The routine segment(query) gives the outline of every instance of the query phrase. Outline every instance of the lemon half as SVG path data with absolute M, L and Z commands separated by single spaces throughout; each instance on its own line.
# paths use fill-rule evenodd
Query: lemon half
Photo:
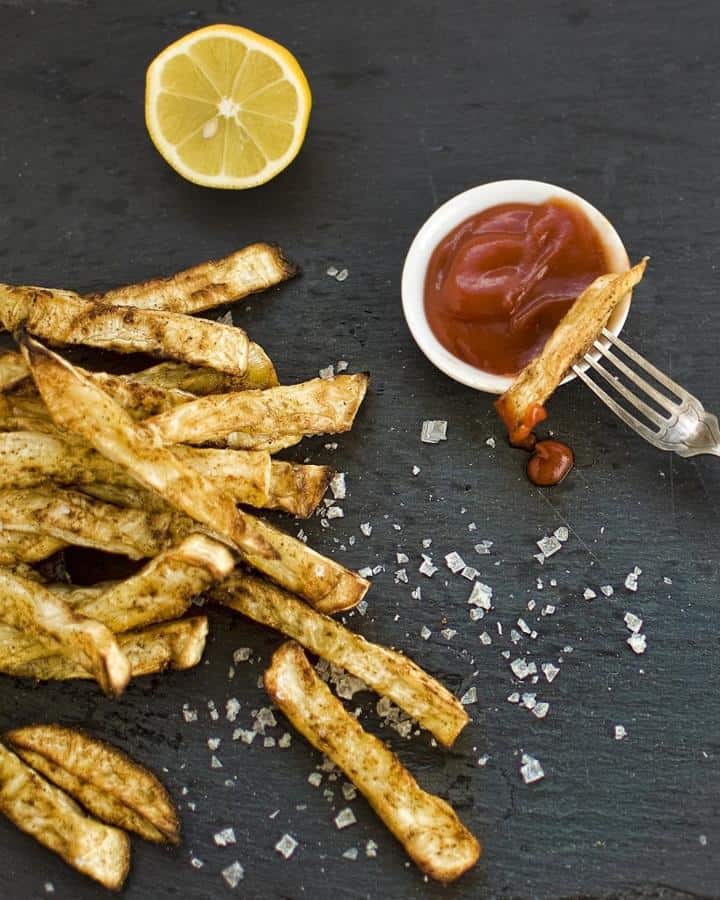
M 245 28 L 231 25 L 213 25 L 190 33 L 164 49 L 148 67 L 146 86 L 146 124 L 152 141 L 165 160 L 183 177 L 199 185 L 229 189 L 249 188 L 265 183 L 287 167 L 299 152 L 306 133 L 312 101 L 307 79 L 294 56 L 282 46 Z

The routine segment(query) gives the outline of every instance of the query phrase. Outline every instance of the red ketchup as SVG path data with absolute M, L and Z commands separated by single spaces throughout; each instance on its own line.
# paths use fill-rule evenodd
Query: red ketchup
M 550 486 L 559 484 L 567 475 L 574 466 L 574 455 L 572 449 L 560 442 L 553 440 L 543 440 L 535 443 L 531 456 L 527 464 L 526 472 L 530 481 L 537 486 Z
M 457 357 L 481 370 L 500 375 L 515 375 L 540 353 L 547 339 L 577 297 L 595 278 L 609 270 L 604 247 L 596 230 L 579 207 L 558 198 L 542 204 L 503 204 L 486 210 L 466 220 L 449 233 L 434 250 L 426 274 L 424 298 L 428 323 L 439 342 Z

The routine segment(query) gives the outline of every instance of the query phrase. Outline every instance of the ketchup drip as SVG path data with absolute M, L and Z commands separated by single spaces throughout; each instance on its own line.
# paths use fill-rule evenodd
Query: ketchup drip
M 566 444 L 553 440 L 543 440 L 535 443 L 531 456 L 527 464 L 526 472 L 530 481 L 537 486 L 550 486 L 559 484 L 567 475 L 574 466 L 574 453 Z

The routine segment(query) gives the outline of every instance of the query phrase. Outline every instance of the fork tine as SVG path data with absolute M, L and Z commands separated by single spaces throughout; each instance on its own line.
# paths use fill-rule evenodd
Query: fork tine
M 621 339 L 604 327 L 601 334 L 647 372 L 661 384 L 677 396 L 681 400 L 695 399 L 688 391 L 661 371 Z
M 611 362 L 637 386 L 656 402 L 665 410 L 672 415 L 678 413 L 678 403 L 672 400 L 648 383 L 643 377 L 633 370 L 608 348 L 596 340 L 594 346 L 601 354 L 605 358 Z
M 662 449 L 667 449 L 667 445 L 658 436 L 657 432 L 653 431 L 641 422 L 618 403 L 602 388 L 592 380 L 588 374 L 577 365 L 572 368 L 577 375 L 621 420 L 642 437 L 650 443 Z
M 620 394 L 637 409 L 653 424 L 661 428 L 666 425 L 668 420 L 647 404 L 618 379 L 614 378 L 612 374 L 589 355 L 585 357 L 585 361 Z M 611 353 L 607 353 L 608 358 L 617 365 L 616 360 Z

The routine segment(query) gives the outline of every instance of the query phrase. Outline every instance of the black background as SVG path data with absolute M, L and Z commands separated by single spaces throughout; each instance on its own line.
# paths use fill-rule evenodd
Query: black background
M 574 189 L 608 214 L 634 258 L 651 255 L 649 273 L 636 293 L 625 335 L 635 346 L 718 411 L 720 404 L 717 364 L 720 278 L 717 267 L 720 118 L 720 16 L 714 3 L 636 2 L 219 2 L 24 2 L 0 0 L 0 270 L 2 279 L 92 290 L 163 274 L 263 238 L 278 241 L 304 268 L 302 279 L 236 307 L 234 318 L 268 349 L 285 383 L 305 379 L 340 357 L 373 375 L 372 390 L 353 431 L 330 453 L 320 440 L 305 442 L 294 455 L 333 463 L 348 473 L 346 516 L 324 531 L 316 519 L 305 526 L 313 545 L 353 566 L 385 563 L 368 598 L 368 614 L 347 621 L 366 636 L 404 649 L 458 693 L 476 683 L 480 698 L 471 725 L 451 752 L 431 747 L 427 735 L 407 741 L 379 727 L 370 696 L 362 696 L 367 726 L 388 738 L 423 784 L 449 798 L 486 846 L 478 868 L 449 888 L 426 884 L 363 801 L 352 802 L 359 823 L 338 833 L 332 819 L 345 804 L 337 788 L 333 803 L 305 781 L 319 757 L 296 735 L 286 751 L 233 743 L 228 722 L 209 722 L 206 701 L 241 700 L 240 725 L 266 700 L 256 682 L 279 639 L 249 623 L 215 612 L 206 661 L 194 671 L 139 681 L 116 703 L 102 698 L 92 684 L 35 685 L 0 680 L 0 726 L 47 720 L 81 723 L 157 769 L 183 805 L 185 845 L 170 852 L 136 842 L 127 898 L 200 898 L 230 894 L 218 872 L 237 858 L 247 873 L 236 894 L 251 898 L 668 896 L 720 896 L 720 815 L 717 538 L 720 462 L 712 457 L 684 460 L 655 451 L 626 430 L 577 383 L 563 389 L 551 404 L 551 428 L 572 441 L 579 465 L 564 485 L 552 491 L 535 490 L 523 477 L 524 456 L 506 447 L 488 398 L 445 379 L 415 349 L 402 319 L 398 285 L 404 255 L 416 229 L 439 203 L 470 186 L 506 177 L 538 178 Z M 202 190 L 177 178 L 150 145 L 142 117 L 146 65 L 166 44 L 195 27 L 219 21 L 243 24 L 281 41 L 296 54 L 312 85 L 314 106 L 306 147 L 291 168 L 264 188 L 238 193 Z M 2 897 L 43 897 L 46 880 L 63 900 L 103 896 L 99 889 L 2 820 Z M 432 537 L 436 561 L 456 548 L 495 589 L 491 647 L 477 640 L 485 624 L 468 621 L 467 582 L 443 569 L 430 581 L 416 574 L 423 537 Z M 571 644 L 556 681 L 531 688 L 552 705 L 544 722 L 505 701 L 514 686 L 503 649 L 541 662 L 555 659 Z M 571 540 L 541 569 L 533 557 L 536 539 L 565 523 Z M 627 608 L 644 618 L 649 650 L 639 658 L 625 645 Z M 517 772 L 522 749 L 539 757 L 548 777 L 527 787 Z M 422 419 L 448 419 L 448 441 L 435 447 L 419 443 Z M 514 648 L 506 634 L 523 613 L 540 635 Z M 397 549 L 410 554 L 411 584 L 393 584 Z M 252 646 L 254 659 L 226 678 L 234 647 Z M 286 831 L 301 843 L 288 862 L 272 849 Z M 609 582 L 617 589 L 612 599 L 583 600 L 582 591 Z M 211 836 L 232 824 L 238 846 L 216 849 Z M 223 770 L 211 769 L 207 737 L 219 736 Z M 644 569 L 636 595 L 621 586 L 635 564 Z M 476 557 L 471 547 L 480 537 L 495 541 L 491 557 Z M 350 269 L 343 285 L 325 276 L 329 263 Z M 180 712 L 184 702 L 200 710 L 200 722 L 186 725 Z M 550 601 L 558 612 L 536 623 L 539 608 Z M 448 642 L 438 634 L 445 622 L 459 633 Z M 362 851 L 356 863 L 340 855 L 354 845 Z M 376 859 L 363 853 L 369 838 L 379 845 Z M 623 743 L 612 736 L 618 722 L 629 732 Z M 375 526 L 369 540 L 357 528 L 367 520 Z M 423 623 L 434 631 L 427 643 L 417 637 Z M 359 536 L 345 553 L 333 542 Z M 191 854 L 206 862 L 200 872 L 190 867 Z M 422 601 L 409 597 L 415 584 L 422 584 Z

